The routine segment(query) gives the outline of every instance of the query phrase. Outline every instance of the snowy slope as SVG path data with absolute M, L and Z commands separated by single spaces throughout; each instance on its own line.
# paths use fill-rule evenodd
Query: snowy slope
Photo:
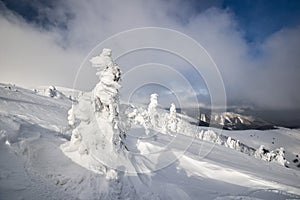
M 34 93 L 33 91 L 14 86 L 8 85 L 0 84 L 0 98 L 1 102 L 0 106 L 1 120 L 7 121 L 7 124 L 11 122 L 17 124 L 18 121 L 25 121 L 26 123 L 37 124 L 40 126 L 52 129 L 50 130 L 60 131 L 60 129 L 64 127 L 67 122 L 65 117 L 67 110 L 70 106 L 71 102 L 70 100 L 62 99 L 54 99 L 47 97 L 41 96 Z
M 299 170 L 300 168 L 300 163 L 299 159 L 300 153 L 300 133 L 299 129 L 291 129 L 280 127 L 274 130 L 260 131 L 256 130 L 236 131 L 223 131 L 222 134 L 238 139 L 242 142 L 246 143 L 252 147 L 257 148 L 261 145 L 264 145 L 268 149 L 275 149 L 281 147 L 285 147 L 285 154 L 286 158 L 289 162 L 288 167 Z
M 109 179 L 106 174 L 100 174 L 93 171 L 74 162 L 61 151 L 60 146 L 70 139 L 70 129 L 67 119 L 67 112 L 71 106 L 71 102 L 67 99 L 55 99 L 36 94 L 32 91 L 16 87 L 8 88 L 8 85 L 0 84 L 0 130 L 1 134 L 0 153 L 0 199 L 123 199 L 127 197 L 131 199 L 295 199 L 300 198 L 300 171 L 282 166 L 275 162 L 266 162 L 225 146 L 202 140 L 186 135 L 178 134 L 174 137 L 169 134 L 152 131 L 146 135 L 144 128 L 133 124 L 127 135 L 127 144 L 131 152 L 136 152 L 134 169 L 151 170 L 146 173 L 118 173 L 118 179 Z M 257 131 L 222 131 L 222 135 L 238 139 L 243 143 L 256 149 L 262 144 L 271 150 L 282 146 L 286 148 L 288 160 L 299 153 L 299 131 L 281 128 L 276 130 Z M 202 128 L 196 127 L 200 133 Z M 215 132 L 222 130 L 211 129 Z
M 75 89 L 65 88 L 66 87 L 50 86 L 41 86 L 34 88 L 31 90 L 38 94 L 45 96 L 52 97 L 52 98 L 69 99 L 75 101 L 83 94 L 83 92 Z

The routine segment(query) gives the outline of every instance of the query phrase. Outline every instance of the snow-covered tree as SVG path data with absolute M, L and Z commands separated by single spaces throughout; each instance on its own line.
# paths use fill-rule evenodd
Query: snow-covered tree
M 201 114 L 200 116 L 200 120 L 204 122 L 206 122 L 206 115 L 205 114 Z
M 162 125 L 159 120 L 160 118 L 159 112 L 157 111 L 158 101 L 158 95 L 155 93 L 154 93 L 150 95 L 150 102 L 148 106 L 147 110 L 143 109 L 136 109 L 127 115 L 135 125 L 136 124 L 143 126 L 147 135 L 151 132 L 149 131 L 152 130 L 160 131 Z
M 240 150 L 240 141 L 238 140 L 233 139 L 230 137 L 228 137 L 226 142 L 225 145 L 226 146 L 232 149 Z
M 178 129 L 178 121 L 177 117 L 176 108 L 174 103 L 172 103 L 169 110 L 169 114 L 167 115 L 165 124 L 166 128 L 166 130 L 167 132 L 176 133 Z
M 54 86 L 52 85 L 42 91 L 45 93 L 43 95 L 47 96 L 52 98 L 59 99 L 65 98 L 65 96 L 61 91 L 57 90 L 58 89 Z M 39 93 L 39 91 L 37 90 L 35 90 L 35 93 Z
M 121 76 L 120 69 L 114 62 L 111 56 L 111 50 L 104 48 L 101 54 L 91 59 L 92 66 L 97 68 L 97 76 L 99 76 L 99 81 L 91 92 L 87 92 L 78 98 L 78 103 L 74 104 L 68 113 L 68 120 L 72 130 L 71 140 L 61 146 L 63 152 L 73 160 L 84 167 L 104 175 L 108 183 L 104 189 L 106 191 L 104 199 L 118 199 L 122 197 L 129 199 L 133 199 L 136 191 L 131 181 L 124 175 L 128 172 L 142 173 L 147 167 L 141 163 L 137 165 L 136 159 L 145 160 L 138 155 L 131 154 L 125 143 L 125 131 L 130 122 L 141 112 L 133 110 L 132 114 L 126 113 L 126 108 L 119 106 L 119 92 Z M 144 180 L 139 183 L 139 188 L 143 187 Z M 149 114 L 144 108 L 145 113 Z
M 158 121 L 159 116 L 157 111 L 158 101 L 158 94 L 154 93 L 150 95 L 150 102 L 148 106 L 148 114 L 150 122 L 153 128 L 157 127 L 159 125 L 159 121 Z
M 53 97 L 57 97 L 58 94 L 56 89 L 55 86 L 48 86 L 50 87 L 46 89 L 46 95 L 53 98 Z
M 119 97 L 120 79 L 121 75 L 119 67 L 113 62 L 111 51 L 110 49 L 103 49 L 101 54 L 91 59 L 92 66 L 97 68 L 97 74 L 99 77 L 99 81 L 91 93 L 84 93 L 78 100 L 78 104 L 74 104 L 68 113 L 68 122 L 73 128 L 71 139 L 69 143 L 63 146 L 64 151 L 78 151 L 81 155 L 85 154 L 87 155 L 91 153 L 96 152 L 100 149 L 106 150 L 112 154 L 112 151 L 119 152 L 124 149 L 127 149 L 125 142 L 125 138 L 126 136 L 124 130 L 120 127 L 119 112 Z M 103 160 L 109 160 L 109 158 L 102 157 Z
M 124 132 L 120 129 L 119 122 L 119 90 L 121 86 L 119 83 L 121 78 L 121 72 L 118 66 L 113 61 L 111 51 L 110 49 L 103 49 L 102 53 L 98 56 L 91 59 L 92 66 L 97 68 L 97 73 L 95 74 L 99 76 L 100 82 L 96 86 L 93 91 L 93 95 L 95 106 L 95 112 L 101 113 L 102 117 L 107 118 L 112 124 L 114 130 L 113 141 L 117 148 L 122 148 L 126 146 L 124 141 L 126 136 Z
M 280 164 L 284 166 L 285 166 L 289 163 L 288 162 L 285 158 L 285 151 L 283 147 L 279 147 L 281 148 L 275 150 L 276 154 L 275 158 L 273 159 L 276 161 Z
M 150 121 L 150 118 L 147 110 L 139 109 L 134 109 L 132 112 L 127 115 L 127 116 L 133 124 L 140 125 L 144 127 L 146 135 L 148 135 L 150 133 L 150 129 L 154 128 L 153 127 Z
M 288 162 L 285 158 L 285 152 L 283 147 L 280 148 L 273 151 L 270 151 L 265 148 L 264 145 L 261 145 L 255 152 L 254 156 L 257 158 L 270 162 L 276 162 L 284 166 L 285 166 L 289 163 Z

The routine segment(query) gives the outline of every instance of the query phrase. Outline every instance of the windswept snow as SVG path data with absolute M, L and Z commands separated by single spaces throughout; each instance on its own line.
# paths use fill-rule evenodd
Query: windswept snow
M 97 71 L 99 82 L 93 91 L 80 94 L 75 102 L 67 98 L 54 98 L 42 95 L 38 92 L 6 84 L 0 84 L 0 199 L 167 199 L 300 199 L 300 173 L 297 162 L 293 162 L 300 154 L 300 131 L 282 128 L 262 131 L 258 130 L 230 131 L 207 127 L 200 127 L 189 123 L 193 119 L 176 112 L 175 105 L 170 103 L 170 110 L 166 111 L 158 107 L 159 96 L 151 95 L 148 107 L 119 104 L 118 93 L 120 74 L 119 68 L 113 60 L 111 50 L 105 49 L 102 54 L 91 60 Z M 245 118 L 237 119 L 239 123 L 246 123 Z M 59 91 L 63 91 L 55 87 Z

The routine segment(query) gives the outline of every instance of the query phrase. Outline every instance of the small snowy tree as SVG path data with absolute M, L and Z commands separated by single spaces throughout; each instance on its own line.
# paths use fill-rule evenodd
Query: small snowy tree
M 145 131 L 145 132 L 147 135 L 149 134 L 151 129 L 157 131 L 161 129 L 161 125 L 159 122 L 160 115 L 159 114 L 157 110 L 158 102 L 158 98 L 157 100 L 158 95 L 155 93 L 150 95 L 150 102 L 148 106 L 147 110 L 143 109 L 136 109 L 127 115 L 131 120 L 134 124 L 138 124 L 144 127 Z
M 65 97 L 63 93 L 58 90 L 57 89 L 55 86 L 49 86 L 48 88 L 44 90 L 46 96 L 53 98 L 60 99 L 64 97 Z
M 150 121 L 150 122 L 153 127 L 157 127 L 159 123 L 158 121 L 159 116 L 156 107 L 157 109 L 158 103 L 158 98 L 157 100 L 158 94 L 154 93 L 152 94 L 151 94 L 150 98 L 150 102 L 148 106 L 148 114 Z
M 150 95 L 150 102 L 148 106 L 148 111 L 149 115 L 153 114 L 157 114 L 157 110 L 156 109 L 158 105 L 158 98 L 157 100 L 158 94 L 154 93 Z
M 166 125 L 166 130 L 167 132 L 176 133 L 178 129 L 178 121 L 177 117 L 176 108 L 174 103 L 172 103 L 170 107 L 169 113 L 166 118 L 165 127 Z
M 289 163 L 288 162 L 285 158 L 285 152 L 283 147 L 280 148 L 275 150 L 276 151 L 270 151 L 266 149 L 262 144 L 255 152 L 255 157 L 269 162 L 276 162 L 284 166 L 285 166 Z
M 68 112 L 68 122 L 70 126 L 76 125 L 75 124 L 75 119 L 74 110 L 74 106 L 73 104 L 71 108 Z
M 225 146 L 232 149 L 240 150 L 241 146 L 240 148 L 240 141 L 238 140 L 233 139 L 230 137 L 228 137 L 226 141 Z
M 270 161 L 270 158 L 267 157 L 270 157 L 265 155 L 268 153 L 270 152 L 263 146 L 265 145 L 260 145 L 260 147 L 256 150 L 254 155 L 256 158 L 268 161 Z
M 49 86 L 49 88 L 47 88 L 46 93 L 47 96 L 52 97 L 52 98 L 57 96 L 57 91 L 55 87 L 56 86 Z
M 204 122 L 206 122 L 206 115 L 205 114 L 201 114 L 200 116 L 200 120 Z
M 283 147 L 281 147 L 275 151 L 276 153 L 276 155 L 274 159 L 276 161 L 280 164 L 284 166 L 287 166 L 288 162 L 285 158 L 285 151 Z

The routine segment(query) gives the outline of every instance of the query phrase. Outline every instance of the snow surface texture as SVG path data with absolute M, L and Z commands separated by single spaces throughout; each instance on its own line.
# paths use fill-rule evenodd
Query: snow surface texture
M 171 104 L 169 112 L 158 107 L 158 95 L 151 95 L 149 107 L 120 105 L 118 99 L 119 71 L 111 58 L 111 50 L 104 50 L 102 54 L 91 60 L 97 70 L 97 74 L 102 78 L 92 92 L 84 93 L 78 98 L 78 102 L 71 101 L 67 98 L 57 98 L 42 96 L 35 92 L 11 85 L 0 84 L 0 199 L 300 199 L 299 169 L 296 164 L 292 166 L 300 151 L 300 130 L 282 129 L 261 131 L 257 130 L 229 131 L 206 127 L 199 127 L 190 123 L 189 118 L 176 112 L 175 105 Z M 65 92 L 55 87 L 66 96 Z M 292 168 L 283 167 L 284 164 Z

